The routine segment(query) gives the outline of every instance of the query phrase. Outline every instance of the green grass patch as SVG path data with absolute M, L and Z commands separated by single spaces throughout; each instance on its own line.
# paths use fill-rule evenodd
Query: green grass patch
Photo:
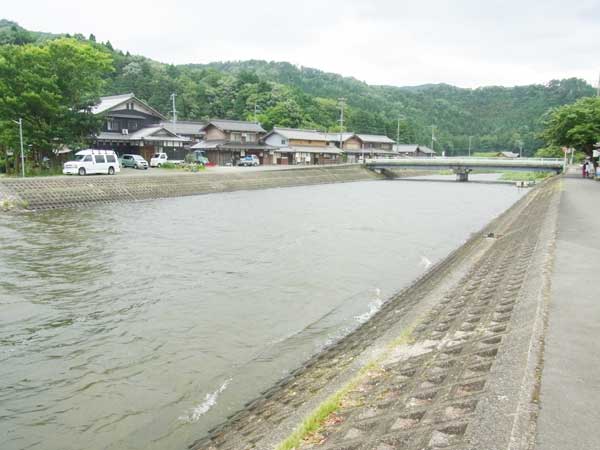
M 307 436 L 319 430 L 327 418 L 333 413 L 338 410 L 345 395 L 352 390 L 355 385 L 352 382 L 331 396 L 320 405 L 301 425 L 298 429 L 277 447 L 277 450 L 292 450 L 297 448 Z
M 394 340 L 388 344 L 388 350 L 392 350 L 392 349 L 401 345 L 409 345 L 415 342 L 414 338 L 412 334 L 416 326 L 416 323 L 406 329 Z M 417 323 L 421 321 L 419 320 Z
M 298 448 L 304 440 L 321 429 L 328 418 L 334 413 L 339 410 L 346 395 L 356 388 L 365 379 L 369 372 L 375 371 L 381 369 L 381 365 L 390 351 L 401 345 L 411 345 L 414 341 L 412 334 L 420 320 L 417 321 L 406 329 L 397 338 L 388 344 L 386 352 L 360 369 L 357 375 L 343 387 L 329 397 L 314 410 L 290 436 L 277 446 L 275 450 L 294 450 Z
M 502 172 L 500 179 L 506 181 L 540 181 L 549 177 L 553 175 L 552 173 L 542 172 Z
M 489 158 L 493 158 L 498 157 L 498 152 L 472 152 L 471 155 L 472 157 Z

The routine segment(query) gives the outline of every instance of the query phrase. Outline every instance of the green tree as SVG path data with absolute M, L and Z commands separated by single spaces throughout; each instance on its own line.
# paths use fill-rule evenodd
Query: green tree
M 538 149 L 535 153 L 535 157 L 546 158 L 564 158 L 564 152 L 559 146 L 549 146 Z
M 553 109 L 549 112 L 545 118 L 544 123 L 545 128 L 541 135 L 548 145 L 573 147 L 591 156 L 594 144 L 600 140 L 600 97 L 590 97 L 581 99 L 572 104 Z
M 31 44 L 19 46 L 7 45 L 0 47 L 0 144 L 16 148 L 18 142 L 16 128 L 12 121 L 18 118 L 23 118 L 24 126 L 24 136 L 28 146 L 37 154 L 49 154 L 52 149 L 61 144 L 70 146 L 79 145 L 98 127 L 98 120 L 91 112 L 91 108 L 97 103 L 104 86 L 104 79 L 112 69 L 112 60 L 110 54 L 99 50 L 92 45 L 72 39 L 62 38 L 39 45 Z

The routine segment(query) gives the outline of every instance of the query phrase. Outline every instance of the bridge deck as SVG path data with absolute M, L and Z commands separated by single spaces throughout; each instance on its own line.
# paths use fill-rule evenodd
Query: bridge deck
M 559 173 L 563 171 L 564 163 L 562 159 L 539 158 L 520 158 L 516 159 L 500 158 L 445 157 L 419 158 L 412 158 L 381 159 L 366 159 L 366 166 L 372 169 L 395 168 L 401 168 L 434 169 L 438 170 L 449 169 L 459 172 L 467 172 L 478 169 L 508 170 L 527 171 L 551 171 Z

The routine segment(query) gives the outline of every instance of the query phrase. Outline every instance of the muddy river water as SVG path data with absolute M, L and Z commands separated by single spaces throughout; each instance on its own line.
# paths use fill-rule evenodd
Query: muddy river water
M 313 354 L 368 319 L 386 299 L 457 247 L 524 194 L 514 187 L 494 184 L 388 181 L 375 181 L 210 195 L 19 215 L 0 215 L 0 448 L 4 450 L 182 449 Z

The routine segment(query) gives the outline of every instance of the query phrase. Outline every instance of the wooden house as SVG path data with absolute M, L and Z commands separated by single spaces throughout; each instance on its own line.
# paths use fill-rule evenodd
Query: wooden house
M 214 119 L 208 122 L 201 130 L 204 134 L 204 139 L 191 147 L 194 150 L 204 150 L 206 155 L 210 162 L 219 165 L 236 165 L 241 158 L 248 155 L 256 155 L 259 159 L 261 164 L 268 165 L 273 164 L 274 156 L 274 148 L 261 142 L 266 132 L 259 123 L 243 121 Z
M 276 147 L 274 164 L 292 164 L 319 165 L 326 164 L 335 164 L 341 162 L 341 151 L 330 143 L 327 133 L 321 132 L 316 130 L 298 129 L 275 127 L 272 131 L 265 136 L 264 141 L 269 146 Z
M 103 118 L 101 130 L 91 137 L 92 145 L 96 148 L 113 150 L 120 154 L 129 153 L 142 155 L 148 161 L 154 153 L 163 152 L 167 153 L 171 159 L 178 159 L 184 157 L 187 139 L 182 137 L 162 126 L 161 121 L 167 120 L 161 113 L 136 97 L 133 93 L 102 97 L 100 103 L 91 109 L 93 113 Z
M 434 151 L 427 147 L 416 144 L 398 144 L 393 146 L 394 152 L 400 156 L 411 157 L 432 157 L 437 155 Z
M 206 125 L 206 122 L 192 121 L 182 121 L 178 120 L 174 123 L 171 121 L 164 121 L 160 123 L 161 126 L 175 134 L 188 139 L 190 143 L 194 144 L 200 141 L 204 138 L 204 131 L 202 131 Z

